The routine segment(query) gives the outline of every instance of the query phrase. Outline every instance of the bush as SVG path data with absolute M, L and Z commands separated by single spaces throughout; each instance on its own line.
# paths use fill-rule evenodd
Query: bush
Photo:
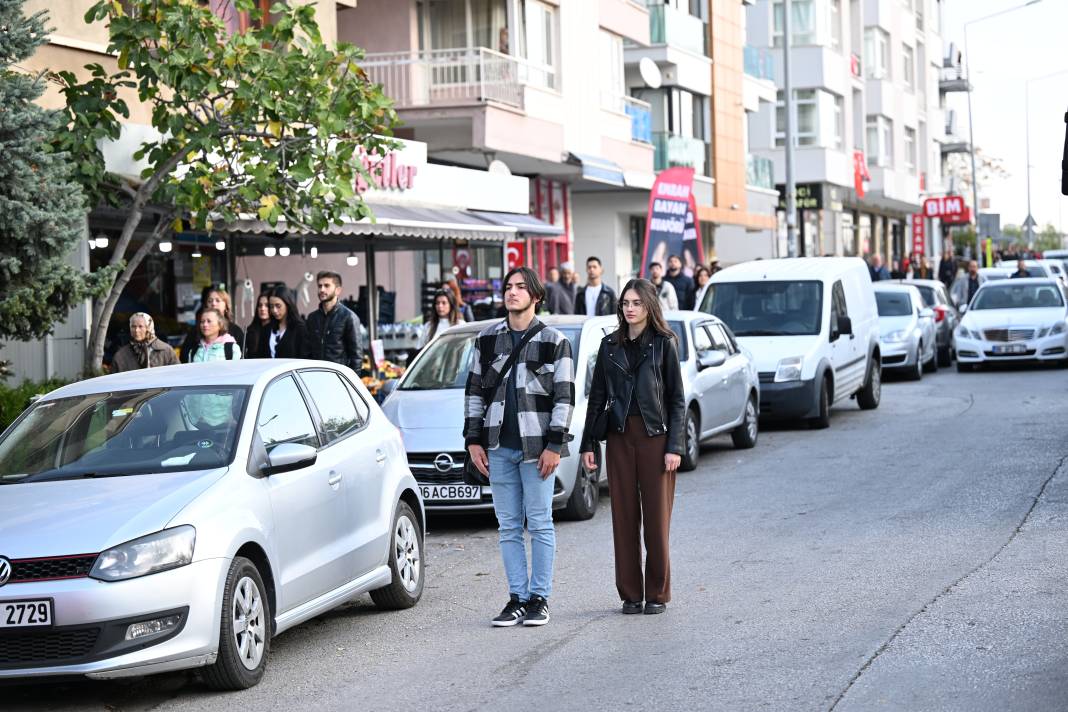
M 58 379 L 41 382 L 25 381 L 17 386 L 0 385 L 0 431 L 7 428 L 30 404 L 33 396 L 47 393 L 70 382 Z

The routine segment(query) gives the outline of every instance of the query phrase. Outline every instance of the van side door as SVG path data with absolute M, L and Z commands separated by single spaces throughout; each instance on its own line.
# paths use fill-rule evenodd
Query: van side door
M 865 354 L 858 347 L 860 340 L 853 334 L 842 334 L 839 329 L 839 317 L 850 318 L 845 289 L 841 280 L 837 280 L 832 284 L 830 324 L 830 337 L 832 348 L 832 363 L 834 371 L 834 397 L 836 401 L 850 395 L 860 386 L 864 376 Z

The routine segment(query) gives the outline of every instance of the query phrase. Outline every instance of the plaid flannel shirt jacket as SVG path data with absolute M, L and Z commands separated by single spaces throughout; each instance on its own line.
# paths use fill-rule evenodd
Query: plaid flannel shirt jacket
M 570 425 L 575 402 L 574 367 L 570 342 L 560 331 L 546 326 L 524 346 L 513 368 L 516 384 L 518 427 L 523 447 L 523 459 L 528 462 L 537 460 L 546 448 L 567 457 Z M 465 390 L 465 417 L 464 430 L 465 446 L 480 444 L 489 449 L 497 449 L 504 415 L 507 381 L 500 372 L 512 351 L 512 340 L 505 319 L 481 331 L 476 339 Z M 535 316 L 528 329 L 540 323 Z

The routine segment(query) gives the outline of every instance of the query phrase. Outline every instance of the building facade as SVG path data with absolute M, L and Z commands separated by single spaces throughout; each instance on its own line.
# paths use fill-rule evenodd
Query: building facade
M 919 213 L 924 198 L 944 193 L 942 150 L 945 139 L 944 94 L 940 89 L 943 61 L 939 0 L 792 0 L 792 73 L 795 113 L 795 178 L 797 186 L 798 255 L 856 255 L 881 254 L 888 263 L 913 253 L 912 216 Z M 749 128 L 754 153 L 775 160 L 775 181 L 782 194 L 785 181 L 785 106 L 781 62 L 776 68 L 777 106 L 757 113 Z M 752 44 L 782 52 L 783 10 L 782 0 L 760 0 L 749 8 L 749 39 Z M 784 233 L 780 231 L 778 254 L 788 254 Z M 928 238 L 924 250 L 930 255 L 941 250 Z M 923 221 L 924 234 L 930 235 L 938 226 Z M 785 224 L 784 199 L 780 197 L 780 224 Z

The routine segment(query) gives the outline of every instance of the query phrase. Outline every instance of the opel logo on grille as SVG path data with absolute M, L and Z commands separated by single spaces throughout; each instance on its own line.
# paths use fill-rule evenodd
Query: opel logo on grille
M 5 585 L 10 579 L 12 572 L 12 564 L 6 557 L 0 557 L 0 586 Z
M 453 457 L 447 453 L 440 453 L 434 460 L 434 466 L 439 472 L 446 473 L 450 472 L 453 468 L 455 464 Z

